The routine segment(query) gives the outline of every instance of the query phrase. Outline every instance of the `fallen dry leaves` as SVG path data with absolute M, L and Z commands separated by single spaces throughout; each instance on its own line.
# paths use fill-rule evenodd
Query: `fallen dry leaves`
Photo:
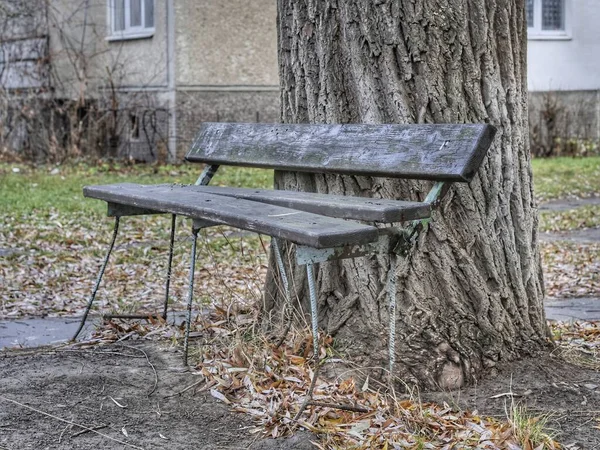
M 600 243 L 586 244 L 563 241 L 557 242 L 541 243 L 540 248 L 542 257 L 547 297 L 569 297 L 600 296 Z
M 79 214 L 60 215 L 52 214 L 44 217 L 0 217 L 0 249 L 8 255 L 0 258 L 0 318 L 12 318 L 30 315 L 43 316 L 78 315 L 82 313 L 93 287 L 111 236 L 112 220 Z M 164 299 L 170 219 L 167 215 L 123 218 L 117 241 L 94 305 L 94 309 L 106 313 L 153 313 L 160 310 Z M 227 238 L 233 231 L 224 227 L 209 228 L 199 237 L 198 258 L 195 281 L 196 300 L 200 303 L 229 304 L 233 299 L 251 301 L 259 298 L 266 270 L 267 256 L 259 238 L 255 235 Z M 191 241 L 190 224 L 181 218 L 178 222 L 171 282 L 170 299 L 171 309 L 184 309 L 187 293 Z
M 572 321 L 574 322 L 550 322 L 549 325 L 558 348 L 557 349 L 564 358 L 576 364 L 596 370 L 600 370 L 600 322 Z
M 288 435 L 300 427 L 315 433 L 314 445 L 320 449 L 451 449 L 468 448 L 491 449 L 559 449 L 559 444 L 551 440 L 519 443 L 510 421 L 481 416 L 477 412 L 458 409 L 447 404 L 422 403 L 417 395 L 389 393 L 386 386 L 373 380 L 357 384 L 353 378 L 317 379 L 311 400 L 321 406 L 309 404 L 297 421 L 293 420 L 306 398 L 316 365 L 312 359 L 312 339 L 306 330 L 293 330 L 283 345 L 277 348 L 254 330 L 255 314 L 254 310 L 241 308 L 227 311 L 217 308 L 198 317 L 193 335 L 197 344 L 190 347 L 191 359 L 197 361 L 193 369 L 204 378 L 192 386 L 182 387 L 181 393 L 205 392 L 236 410 L 251 416 L 257 425 L 250 431 L 265 437 L 278 437 Z M 87 344 L 105 343 L 134 337 L 180 339 L 184 328 L 169 326 L 160 319 L 150 323 L 120 322 L 107 322 Z M 339 362 L 340 358 L 331 347 L 333 339 L 321 335 L 321 363 L 325 365 Z M 350 410 L 335 408 L 340 405 Z
M 43 217 L 35 216 L 20 217 L 0 216 L 0 249 L 5 255 L 0 260 L 0 318 L 13 318 L 31 315 L 41 316 L 80 315 L 90 294 L 111 235 L 111 219 L 71 213 L 61 215 L 54 213 Z M 157 312 L 163 300 L 170 220 L 165 216 L 146 216 L 123 219 L 116 246 L 96 300 L 95 309 L 105 313 Z M 268 258 L 257 236 L 240 234 L 225 227 L 207 229 L 200 241 L 195 283 L 197 299 L 203 303 L 229 304 L 233 299 L 250 301 L 260 298 Z M 541 244 L 541 250 L 547 295 L 551 297 L 600 296 L 600 244 L 581 244 L 562 241 Z M 184 309 L 189 269 L 190 227 L 185 219 L 179 219 L 177 230 L 170 299 L 173 310 Z M 233 233 L 236 239 L 227 239 Z

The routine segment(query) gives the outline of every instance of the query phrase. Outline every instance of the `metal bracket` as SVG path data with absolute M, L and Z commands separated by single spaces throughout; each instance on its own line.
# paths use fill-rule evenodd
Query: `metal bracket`
M 107 202 L 107 215 L 110 217 L 118 217 L 140 215 L 147 215 L 164 214 L 164 212 L 158 211 L 156 210 L 140 208 L 132 206 L 115 203 Z
M 411 234 L 410 230 L 406 229 L 403 229 L 397 242 L 391 253 L 404 257 L 407 256 L 414 242 L 415 234 Z
M 199 230 L 201 229 L 219 225 L 221 224 L 214 222 L 203 219 L 192 219 L 192 230 Z
M 197 180 L 194 184 L 196 185 L 205 186 L 203 185 L 208 185 L 220 166 L 218 165 L 207 165 Z
M 353 258 L 373 254 L 390 254 L 396 246 L 400 235 L 400 230 L 393 228 L 386 228 L 381 230 L 381 233 L 376 241 L 371 243 L 323 249 L 317 249 L 312 247 L 301 245 L 297 245 L 296 252 L 296 261 L 298 265 L 302 265 L 313 264 L 340 259 Z
M 428 230 L 431 217 L 423 219 L 413 220 L 407 227 L 400 230 L 400 237 L 392 251 L 395 254 L 402 256 L 406 256 L 416 241 L 420 232 Z M 424 203 L 428 203 L 433 207 L 438 206 L 442 198 L 448 191 L 449 187 L 448 183 L 440 182 L 436 182 L 431 189 L 425 198 Z
M 441 201 L 441 199 L 445 196 L 448 191 L 449 187 L 449 183 L 440 182 L 436 182 L 431 189 L 425 199 L 423 203 L 428 203 L 434 206 L 438 206 Z

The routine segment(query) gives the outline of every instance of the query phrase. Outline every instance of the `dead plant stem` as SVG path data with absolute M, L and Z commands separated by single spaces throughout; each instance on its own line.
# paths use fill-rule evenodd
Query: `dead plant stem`
M 12 403 L 43 415 L 67 424 L 79 427 L 90 432 L 92 432 L 112 441 L 138 450 L 144 450 L 143 448 L 129 443 L 125 441 L 120 440 L 99 432 L 93 429 L 77 423 L 56 416 L 19 402 L 0 395 L 0 400 Z

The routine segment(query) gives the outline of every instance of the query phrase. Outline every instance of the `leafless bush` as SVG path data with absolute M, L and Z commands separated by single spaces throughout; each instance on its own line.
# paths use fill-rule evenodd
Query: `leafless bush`
M 598 135 L 599 119 L 596 114 L 597 100 L 596 93 L 591 94 L 585 92 L 567 93 L 556 91 L 532 96 L 530 103 L 529 121 L 530 127 L 530 146 L 533 156 L 538 157 L 563 156 L 584 156 L 600 154 L 600 139 Z
M 88 18 L 90 1 L 80 0 L 69 3 L 71 11 L 55 10 L 56 4 L 48 0 L 5 0 L 0 5 L 0 155 L 5 158 L 20 159 L 35 162 L 61 162 L 74 158 L 121 157 L 144 160 L 166 158 L 168 111 L 146 92 L 131 94 L 121 92 L 118 87 L 126 72 L 126 65 L 120 60 L 119 53 L 107 55 L 105 50 L 97 50 L 90 42 L 103 39 L 90 24 Z M 49 45 L 50 27 L 59 45 Z M 98 70 L 98 64 L 105 64 L 104 70 Z M 58 57 L 61 63 L 54 64 Z

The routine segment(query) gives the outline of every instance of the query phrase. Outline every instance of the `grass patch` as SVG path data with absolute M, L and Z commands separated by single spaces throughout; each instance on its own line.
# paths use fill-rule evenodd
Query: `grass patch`
M 520 445 L 524 448 L 536 449 L 538 448 L 547 449 L 558 448 L 554 441 L 556 433 L 548 428 L 548 423 L 550 416 L 546 414 L 539 416 L 532 414 L 522 405 L 512 405 L 510 410 L 509 421 L 513 429 L 514 435 Z
M 59 166 L 42 166 L 34 168 L 21 164 L 0 163 L 0 180 L 3 194 L 0 198 L 0 207 L 14 215 L 29 214 L 33 211 L 38 215 L 48 215 L 53 212 L 68 213 L 78 213 L 82 211 L 99 217 L 106 212 L 105 203 L 82 197 L 82 189 L 84 185 L 126 182 L 146 184 L 169 183 L 189 184 L 195 182 L 201 170 L 201 165 L 193 164 L 154 166 L 156 165 L 126 165 L 115 163 L 107 163 L 95 165 L 83 164 Z M 600 157 L 574 158 L 556 158 L 536 159 L 532 160 L 536 195 L 541 201 L 572 196 L 585 197 L 600 194 Z M 215 177 L 212 184 L 239 187 L 256 187 L 267 188 L 272 186 L 273 171 L 261 169 L 222 167 Z M 587 222 L 591 218 L 590 208 L 579 213 L 559 220 L 569 222 L 583 220 Z M 557 226 L 546 222 L 548 229 Z M 597 219 L 590 225 L 595 227 Z
M 574 197 L 587 197 L 600 194 L 600 157 L 573 158 L 567 157 L 559 157 L 555 158 L 533 159 L 532 163 L 534 176 L 535 192 L 538 199 L 543 202 L 552 199 Z
M 24 165 L 0 163 L 0 180 L 3 194 L 0 198 L 0 207 L 14 215 L 29 214 L 34 211 L 37 215 L 49 215 L 53 212 L 68 213 L 78 213 L 82 211 L 99 216 L 106 212 L 106 204 L 97 200 L 84 198 L 81 191 L 85 185 L 118 183 L 123 182 L 146 184 L 172 183 L 189 184 L 194 183 L 202 169 L 201 165 L 195 164 L 155 166 L 151 165 L 142 165 L 130 166 L 115 164 L 56 166 L 44 166 L 33 169 Z M 269 170 L 243 168 L 223 167 L 218 172 L 212 184 L 239 187 L 272 187 L 273 172 Z
M 540 213 L 540 222 L 539 229 L 543 232 L 555 232 L 586 228 L 600 227 L 600 207 L 596 206 L 584 206 L 564 211 L 545 211 Z

